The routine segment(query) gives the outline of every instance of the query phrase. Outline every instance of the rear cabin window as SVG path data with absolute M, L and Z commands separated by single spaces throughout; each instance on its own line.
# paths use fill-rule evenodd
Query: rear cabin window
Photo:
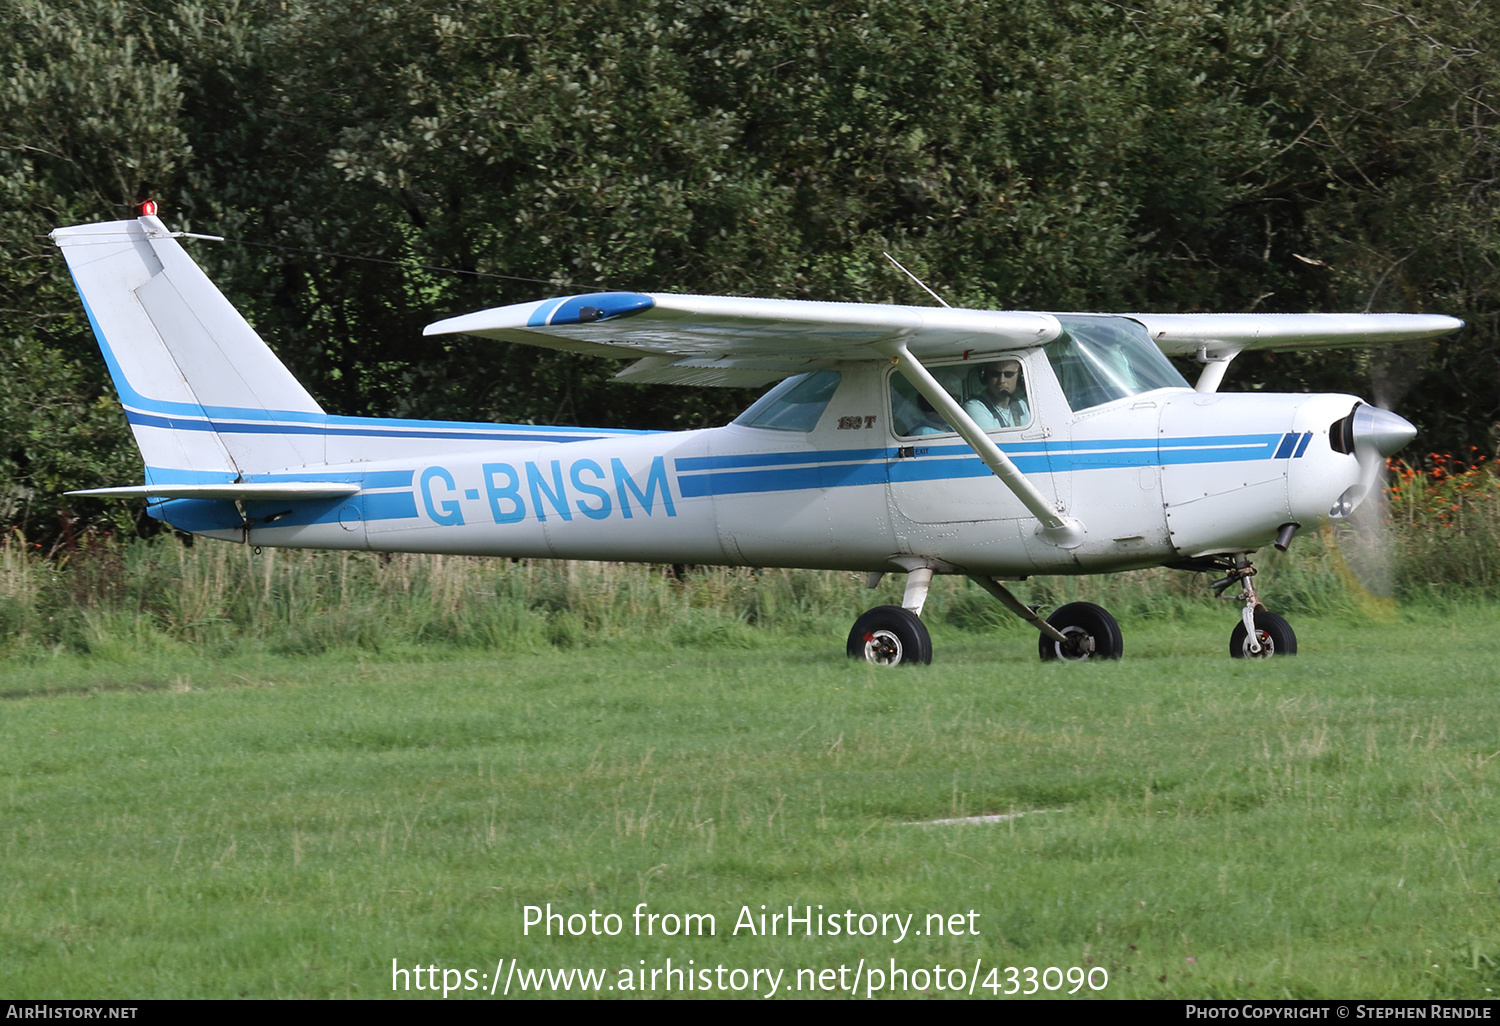
M 834 371 L 818 371 L 786 379 L 763 396 L 733 422 L 741 426 L 786 431 L 809 432 L 814 429 L 841 381 L 841 375 Z

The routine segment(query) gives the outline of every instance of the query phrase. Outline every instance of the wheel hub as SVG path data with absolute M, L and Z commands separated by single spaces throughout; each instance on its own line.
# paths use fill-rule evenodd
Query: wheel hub
M 1059 657 L 1066 660 L 1081 660 L 1089 658 L 1096 651 L 1096 641 L 1093 635 L 1081 627 L 1074 626 L 1064 628 L 1062 632 L 1066 638 L 1066 642 L 1058 644 L 1057 649 Z
M 1243 648 L 1245 658 L 1253 658 L 1264 659 L 1272 657 L 1275 653 L 1275 645 L 1269 633 L 1258 628 L 1255 632 L 1255 638 L 1259 645 L 1259 651 L 1254 651 L 1250 645 L 1248 635 Z
M 867 661 L 874 665 L 887 666 L 899 665 L 902 660 L 903 649 L 900 641 L 892 632 L 885 630 L 876 630 L 865 634 L 865 654 Z

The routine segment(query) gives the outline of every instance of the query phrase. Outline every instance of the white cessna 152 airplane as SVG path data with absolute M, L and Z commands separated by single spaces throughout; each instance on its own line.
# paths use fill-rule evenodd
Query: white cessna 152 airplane
M 1038 629 L 1042 659 L 1116 659 L 1124 648 L 1117 621 L 1098 605 L 1075 601 L 1043 618 L 1002 584 L 1036 574 L 1093 574 L 1156 566 L 1223 572 L 1215 590 L 1241 586 L 1242 612 L 1229 644 L 1234 657 L 1295 653 L 1292 628 L 1257 600 L 1249 554 L 1271 542 L 1284 549 L 1296 531 L 1348 516 L 1377 484 L 1382 462 L 1416 434 L 1407 420 L 1344 394 L 1218 394 L 1225 368 L 1242 350 L 1311 348 L 1430 338 L 1461 328 L 1461 320 L 1431 315 L 1069 314 L 615 292 L 565 297 L 486 310 L 430 324 L 425 335 L 464 333 L 584 355 L 635 359 L 616 376 L 621 382 L 748 386 L 784 379 L 728 426 L 676 433 L 350 417 L 326 413 L 194 263 L 148 205 L 138 219 L 57 229 L 51 237 L 63 250 L 145 462 L 145 484 L 69 494 L 144 498 L 152 515 L 194 534 L 258 545 L 554 558 L 819 568 L 907 575 L 903 601 L 859 616 L 848 638 L 848 654 L 881 665 L 930 662 L 932 646 L 920 616 L 933 574 L 964 574 Z M 1194 357 L 1204 368 L 1191 386 L 1166 357 Z

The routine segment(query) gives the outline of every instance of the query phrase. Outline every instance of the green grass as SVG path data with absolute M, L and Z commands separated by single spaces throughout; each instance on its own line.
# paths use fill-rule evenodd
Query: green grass
M 198 646 L 148 620 L 138 652 L 107 630 L 91 656 L 58 643 L 19 645 L 0 676 L 0 947 L 8 997 L 390 997 L 392 962 L 492 974 L 498 958 L 549 968 L 647 969 L 677 966 L 784 969 L 783 996 L 801 969 L 880 967 L 1105 967 L 1108 997 L 1490 997 L 1500 986 L 1500 856 L 1493 759 L 1500 754 L 1500 608 L 1432 605 L 1375 624 L 1353 614 L 1295 619 L 1302 655 L 1265 664 L 1227 658 L 1234 608 L 1172 607 L 1153 620 L 1122 614 L 1127 658 L 1113 665 L 1040 665 L 1033 633 L 1011 623 L 983 631 L 944 624 L 983 617 L 962 588 L 940 594 L 933 667 L 881 672 L 842 658 L 843 635 L 816 633 L 838 614 L 797 602 L 794 582 L 779 592 L 781 628 L 678 604 L 661 607 L 665 631 L 602 630 L 583 607 L 569 636 L 545 612 L 520 643 L 503 648 L 362 639 L 305 648 L 205 634 Z M 977 913 L 978 936 L 883 938 L 730 935 L 741 906 L 883 913 Z M 625 918 L 621 937 L 522 936 L 523 907 L 549 903 L 561 913 L 615 912 Z M 651 912 L 714 913 L 716 937 L 631 937 L 630 913 L 643 900 Z M 1015 812 L 1026 816 L 990 825 L 910 826 L 916 820 Z
M 766 631 L 799 639 L 843 634 L 862 610 L 901 601 L 904 575 L 891 575 L 874 591 L 865 590 L 861 573 L 690 567 L 680 578 L 664 566 L 357 553 L 264 550 L 210 542 L 188 547 L 169 537 L 119 544 L 92 537 L 63 559 L 48 561 L 13 538 L 0 546 L 0 657 L 43 664 L 65 654 L 129 662 L 142 653 L 202 653 L 222 660 L 260 655 L 313 656 L 336 651 L 429 658 L 432 649 L 539 653 L 602 645 L 633 650 L 669 644 L 755 649 L 763 645 Z M 1119 616 L 1166 622 L 1226 607 L 1210 598 L 1206 577 L 1159 569 L 1097 578 L 1036 578 L 1018 587 L 1020 595 L 1050 608 L 1080 598 L 1103 603 Z M 1261 560 L 1265 600 L 1283 614 L 1360 608 L 1333 552 L 1315 535 L 1286 557 L 1271 553 Z M 979 588 L 958 577 L 936 579 L 923 616 L 928 623 L 980 630 L 1012 624 L 1013 617 Z M 1448 601 L 1440 591 L 1425 598 Z

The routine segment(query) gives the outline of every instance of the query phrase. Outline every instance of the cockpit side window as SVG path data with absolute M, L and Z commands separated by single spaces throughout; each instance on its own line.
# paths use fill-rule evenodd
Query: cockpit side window
M 734 423 L 741 426 L 775 430 L 809 432 L 814 429 L 838 387 L 842 377 L 838 372 L 825 370 L 796 376 L 785 380 L 773 388 L 737 418 Z
M 1019 358 L 1001 356 L 984 362 L 931 367 L 930 371 L 949 394 L 982 429 L 988 432 L 1024 426 L 1032 421 L 1023 364 Z M 926 435 L 955 433 L 953 429 L 901 374 L 892 372 L 890 379 L 893 426 L 898 437 L 920 437 Z
M 1143 324 L 1124 317 L 1075 317 L 1058 317 L 1064 330 L 1057 338 L 1042 347 L 1074 412 L 1160 388 L 1186 388 L 1191 387 L 1150 338 Z

